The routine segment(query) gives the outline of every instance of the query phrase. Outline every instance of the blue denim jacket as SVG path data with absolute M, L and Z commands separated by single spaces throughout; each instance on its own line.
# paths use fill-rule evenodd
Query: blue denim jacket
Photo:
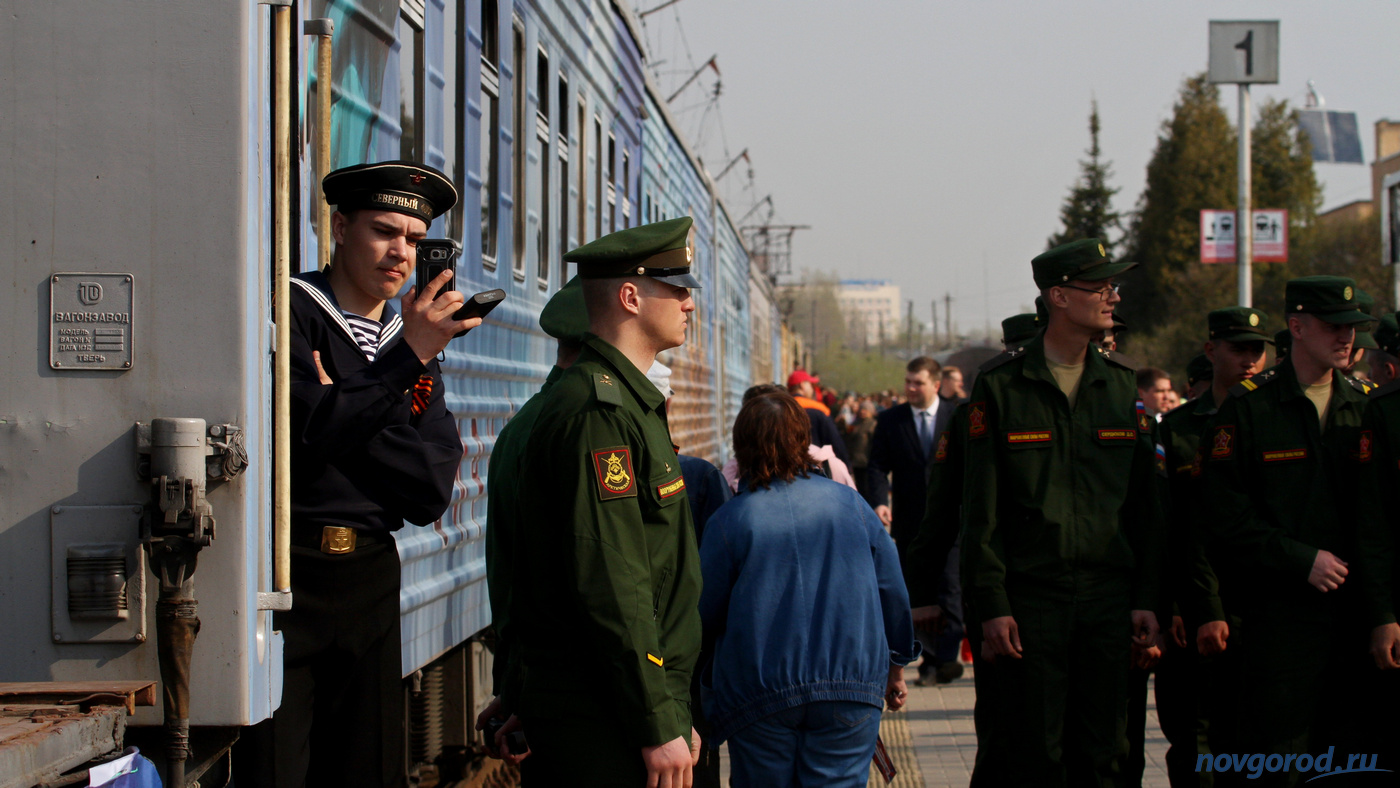
M 713 658 L 701 681 L 706 713 L 714 729 L 713 744 L 757 719 L 793 706 L 820 701 L 857 701 L 881 707 L 891 664 L 905 665 L 918 656 L 907 594 L 894 543 L 858 492 L 815 474 L 786 483 L 775 481 L 769 489 L 745 487 L 710 518 L 700 550 L 704 584 L 700 606 L 707 641 L 712 643 Z

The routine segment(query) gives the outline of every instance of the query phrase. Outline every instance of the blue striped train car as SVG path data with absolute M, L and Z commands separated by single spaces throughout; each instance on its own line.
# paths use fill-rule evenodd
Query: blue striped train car
M 266 718 L 280 698 L 280 636 L 272 628 L 273 492 L 271 273 L 278 215 L 291 215 L 292 265 L 306 271 L 318 266 L 319 154 L 328 153 L 331 168 L 396 158 L 420 160 L 447 172 L 463 198 L 429 233 L 462 242 L 457 287 L 467 293 L 501 287 L 509 296 L 482 327 L 452 344 L 443 361 L 449 406 L 458 419 L 464 450 L 450 510 L 433 526 L 401 530 L 403 656 L 415 761 L 429 763 L 448 750 L 478 744 L 471 720 L 489 698 L 490 638 L 484 552 L 487 468 L 495 437 L 550 371 L 555 349 L 536 324 L 542 305 L 572 275 L 561 254 L 616 229 L 689 213 L 695 219 L 696 272 L 703 283 L 687 343 L 662 357 L 674 370 L 673 433 L 685 452 L 720 462 L 728 457 L 728 430 L 744 387 L 781 373 L 783 332 L 766 280 L 756 279 L 737 229 L 648 74 L 636 19 L 624 0 L 292 0 L 288 3 L 177 4 L 132 0 L 119 10 L 1 0 L 0 43 L 24 55 L 2 89 L 32 111 L 0 118 L 0 171 L 30 186 L 0 225 L 10 243 L 0 255 L 16 278 L 7 307 L 15 347 L 49 352 L 40 302 L 69 270 L 134 276 L 133 364 L 128 370 L 63 371 L 18 351 L 5 359 L 5 396 L 0 398 L 0 528 L 3 619 L 17 647 L 0 656 L 0 680 L 159 680 L 154 647 L 144 639 L 154 617 L 154 595 L 133 523 L 150 492 L 135 474 L 135 423 L 157 415 L 194 416 L 244 427 L 250 470 L 208 492 L 221 528 L 197 575 L 204 629 L 194 649 L 191 725 L 228 730 Z M 62 551 L 70 539 L 125 543 L 128 612 L 111 625 L 68 619 Z M 304 23 L 327 17 L 334 22 L 331 72 L 318 74 L 315 37 L 301 35 Z M 277 80 L 276 30 L 290 31 L 292 66 L 285 85 Z M 148 254 L 153 239 L 181 239 L 185 258 Z M 277 107 L 290 107 L 293 123 L 285 138 L 273 132 Z M 329 129 L 315 121 L 323 90 L 332 100 Z M 137 711 L 135 726 L 159 725 L 159 708 Z M 291 140 L 290 166 L 274 163 L 281 139 Z M 63 54 L 41 44 L 61 37 L 80 45 Z M 296 197 L 280 204 L 275 196 L 283 174 Z M 52 587 L 50 604 L 36 603 L 31 589 Z M 142 36 L 161 45 L 131 47 Z

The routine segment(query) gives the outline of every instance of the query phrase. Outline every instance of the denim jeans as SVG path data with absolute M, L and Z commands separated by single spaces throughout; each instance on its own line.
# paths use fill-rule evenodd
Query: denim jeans
M 767 716 L 736 731 L 729 737 L 729 752 L 733 785 L 737 788 L 818 788 L 863 788 L 866 784 L 878 734 L 881 709 L 870 704 L 847 701 L 829 701 L 804 704 Z

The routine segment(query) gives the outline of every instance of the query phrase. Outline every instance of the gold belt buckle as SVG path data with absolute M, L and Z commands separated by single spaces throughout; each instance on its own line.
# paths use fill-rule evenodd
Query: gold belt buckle
M 323 553 L 335 555 L 353 552 L 356 548 L 356 532 L 353 528 L 332 526 L 323 526 L 320 549 Z

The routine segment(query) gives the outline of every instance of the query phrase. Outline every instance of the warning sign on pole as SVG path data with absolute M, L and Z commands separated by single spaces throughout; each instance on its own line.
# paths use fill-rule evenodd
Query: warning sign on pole
M 1236 263 L 1237 250 L 1236 211 L 1207 209 L 1200 212 L 1200 257 L 1202 263 Z M 1253 242 L 1253 262 L 1287 262 L 1288 240 L 1288 211 L 1281 209 L 1252 210 L 1251 235 Z
M 1209 264 L 1218 263 L 1234 263 L 1236 258 L 1236 212 L 1228 210 L 1214 210 L 1206 209 L 1200 211 L 1200 234 L 1201 262 Z
M 1283 209 L 1253 210 L 1253 260 L 1257 262 L 1288 262 L 1288 211 Z

